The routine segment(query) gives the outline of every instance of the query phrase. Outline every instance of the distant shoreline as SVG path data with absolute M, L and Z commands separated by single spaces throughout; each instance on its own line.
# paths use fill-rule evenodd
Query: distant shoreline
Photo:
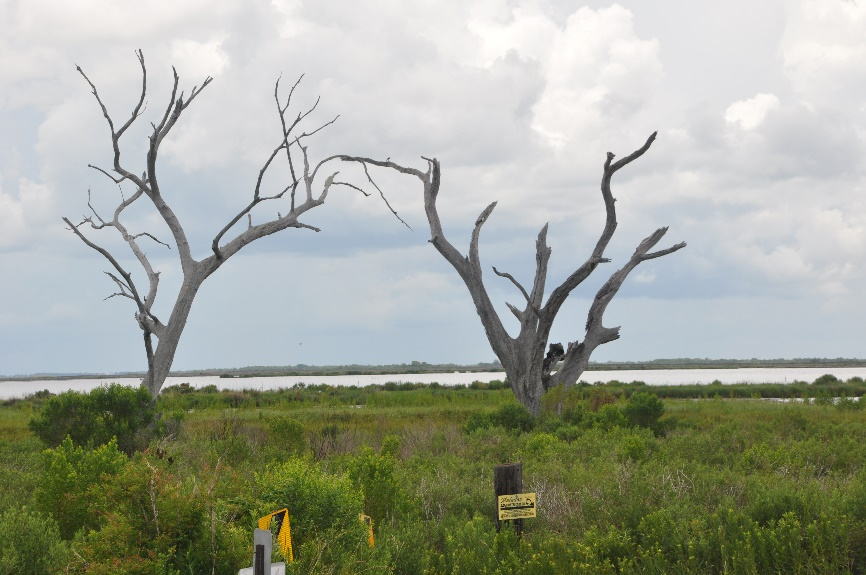
M 175 371 L 171 372 L 171 377 L 188 377 L 217 376 L 223 378 L 234 378 L 304 376 L 377 375 L 398 375 L 402 374 L 504 371 L 498 362 L 468 365 L 448 364 L 430 364 L 423 362 L 413 362 L 409 364 L 316 366 L 302 364 L 293 366 L 258 366 L 239 368 L 221 368 Z M 833 359 L 815 358 L 778 359 L 768 360 L 700 359 L 684 358 L 680 359 L 661 359 L 645 361 L 624 361 L 590 362 L 587 371 L 722 369 L 755 368 L 815 368 L 866 367 L 866 359 L 837 358 Z M 101 379 L 113 377 L 133 378 L 145 376 L 143 372 L 121 372 L 117 373 L 101 373 L 37 374 L 0 376 L 0 381 L 64 380 L 71 379 Z

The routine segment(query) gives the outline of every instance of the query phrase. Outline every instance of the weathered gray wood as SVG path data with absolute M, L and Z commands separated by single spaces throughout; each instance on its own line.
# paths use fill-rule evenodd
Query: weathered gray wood
M 508 280 L 516 286 L 525 301 L 522 309 L 508 303 L 508 307 L 521 324 L 516 337 L 511 337 L 504 327 L 489 297 L 484 283 L 478 247 L 481 228 L 497 205 L 495 201 L 485 208 L 476 220 L 467 255 L 463 254 L 450 243 L 445 236 L 436 206 L 441 181 L 439 160 L 426 158 L 427 172 L 401 166 L 393 162 L 359 157 L 341 157 L 347 161 L 388 168 L 419 178 L 423 184 L 425 210 L 431 234 L 430 242 L 458 273 L 469 292 L 492 349 L 502 364 L 515 396 L 534 416 L 539 414 L 542 396 L 549 388 L 560 384 L 569 387 L 575 384 L 588 365 L 590 355 L 598 346 L 619 338 L 619 327 L 609 328 L 603 325 L 604 311 L 631 271 L 642 262 L 672 253 L 687 245 L 683 242 L 662 250 L 650 252 L 668 231 L 665 227 L 658 229 L 642 241 L 627 263 L 612 275 L 596 295 L 588 313 L 583 342 L 576 340 L 567 344 L 549 343 L 549 337 L 554 321 L 566 299 L 600 264 L 609 262 L 604 253 L 617 227 L 615 201 L 611 189 L 612 176 L 620 169 L 640 157 L 650 148 L 656 137 L 654 132 L 639 149 L 614 163 L 614 154 L 609 152 L 604 165 L 601 190 L 606 210 L 605 225 L 590 256 L 544 299 L 549 260 L 551 251 L 546 242 L 548 226 L 542 228 L 536 241 L 536 267 L 531 291 L 527 291 L 512 275 L 493 268 L 495 274 Z
M 299 124 L 316 109 L 318 102 L 292 119 L 288 112 L 292 97 L 300 79 L 292 87 L 284 104 L 279 96 L 279 79 L 275 84 L 274 98 L 282 133 L 277 144 L 259 171 L 250 202 L 235 215 L 216 235 L 211 244 L 212 255 L 200 260 L 194 258 L 182 223 L 167 201 L 160 186 L 157 161 L 161 144 L 191 103 L 212 80 L 209 76 L 185 98 L 183 92 L 178 93 L 179 78 L 175 70 L 172 92 L 160 123 L 152 125 L 144 174 L 139 175 L 126 168 L 123 162 L 120 141 L 125 132 L 142 114 L 147 88 L 147 73 L 142 51 L 137 51 L 142 77 L 140 97 L 129 118 L 122 126 L 116 127 L 94 84 L 78 66 L 78 71 L 88 84 L 110 129 L 113 152 L 113 163 L 110 171 L 90 165 L 119 186 L 128 182 L 135 188 L 134 194 L 120 200 L 111 220 L 102 219 L 88 200 L 90 214 L 77 224 L 64 217 L 63 221 L 86 245 L 99 252 L 115 271 L 107 272 L 119 290 L 108 297 L 124 297 L 133 301 L 136 307 L 135 318 L 143 334 L 148 370 L 142 383 L 155 399 L 168 375 L 195 298 L 203 282 L 233 255 L 254 241 L 289 228 L 319 229 L 299 221 L 302 215 L 324 203 L 332 186 L 344 186 L 371 195 L 351 183 L 336 180 L 337 171 L 332 171 L 320 185 L 317 178 L 321 169 L 341 156 L 328 157 L 311 166 L 306 139 L 333 123 L 335 118 L 308 132 L 297 133 Z M 183 280 L 168 320 L 164 323 L 152 312 L 158 291 L 160 275 L 152 266 L 139 241 L 143 237 L 169 247 L 148 232 L 131 234 L 120 220 L 124 210 L 142 198 L 149 200 L 169 229 L 183 275 Z M 146 295 L 136 284 L 131 275 L 112 254 L 86 237 L 81 228 L 86 225 L 95 230 L 114 228 L 126 242 L 145 272 L 148 284 Z M 262 189 L 263 178 L 277 159 L 285 157 L 292 178 L 281 189 L 269 195 Z M 251 211 L 262 202 L 290 198 L 289 210 L 261 223 L 253 224 Z M 225 239 L 244 217 L 248 223 L 246 228 Z

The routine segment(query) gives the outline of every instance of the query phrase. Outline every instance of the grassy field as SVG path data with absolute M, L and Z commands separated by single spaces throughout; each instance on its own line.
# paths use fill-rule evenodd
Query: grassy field
M 289 508 L 295 557 L 291 573 L 533 573 L 866 573 L 866 410 L 862 410 L 863 381 L 826 381 L 805 385 L 796 394 L 811 401 L 783 402 L 762 400 L 762 386 L 751 386 L 746 399 L 706 386 L 693 390 L 692 397 L 659 401 L 646 393 L 666 390 L 614 383 L 551 392 L 545 400 L 545 416 L 533 423 L 515 403 L 510 390 L 498 383 L 456 388 L 402 384 L 363 388 L 299 387 L 275 391 L 224 392 L 176 387 L 165 390 L 157 404 L 159 422 L 137 436 L 140 446 L 126 455 L 114 442 L 102 445 L 44 444 L 28 426 L 50 400 L 45 397 L 6 402 L 0 410 L 0 573 L 231 574 L 251 564 L 252 530 L 258 517 L 284 507 Z M 523 463 L 524 490 L 538 494 L 538 518 L 526 520 L 521 540 L 507 527 L 497 534 L 494 523 L 493 470 L 498 463 Z M 376 545 L 370 549 L 358 513 L 373 517 Z M 21 571 L 22 557 L 40 557 Z

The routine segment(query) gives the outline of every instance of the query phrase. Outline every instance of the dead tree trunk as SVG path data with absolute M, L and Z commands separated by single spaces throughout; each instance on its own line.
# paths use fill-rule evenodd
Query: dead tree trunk
M 491 203 L 478 217 L 473 230 L 467 255 L 462 254 L 445 237 L 436 206 L 440 185 L 440 165 L 437 159 L 427 159 L 427 172 L 367 158 L 347 157 L 342 159 L 393 169 L 419 178 L 424 186 L 424 203 L 431 234 L 430 241 L 461 277 L 470 294 L 493 351 L 502 364 L 515 396 L 534 415 L 539 415 L 542 397 L 548 389 L 558 385 L 571 387 L 587 367 L 591 353 L 600 345 L 619 338 L 619 327 L 609 328 L 603 325 L 604 311 L 631 271 L 642 262 L 669 254 L 686 246 L 684 242 L 662 250 L 650 252 L 666 233 L 667 227 L 659 228 L 641 242 L 627 263 L 613 274 L 597 293 L 588 313 L 583 341 L 569 342 L 565 348 L 559 343 L 548 344 L 550 332 L 556 316 L 569 295 L 601 264 L 610 262 L 603 254 L 617 226 L 614 198 L 611 191 L 611 179 L 615 172 L 640 157 L 649 149 L 656 137 L 654 132 L 640 149 L 615 162 L 613 153 L 607 154 L 600 188 L 606 209 L 606 223 L 589 258 L 549 294 L 545 303 L 545 287 L 551 250 L 546 243 L 547 225 L 542 228 L 536 241 L 536 268 L 531 289 L 527 291 L 512 275 L 492 269 L 496 275 L 507 279 L 519 290 L 525 303 L 522 309 L 510 304 L 506 304 L 519 322 L 520 328 L 516 337 L 511 337 L 503 325 L 484 286 L 478 248 L 480 230 L 496 206 L 496 202 Z
M 78 225 L 63 217 L 68 227 L 87 245 L 104 256 L 114 270 L 107 273 L 118 289 L 108 297 L 123 297 L 132 300 L 136 307 L 135 319 L 142 331 L 148 367 L 147 374 L 142 383 L 156 397 L 168 375 L 195 298 L 204 281 L 243 247 L 257 240 L 288 228 L 319 229 L 301 222 L 299 218 L 308 211 L 324 203 L 331 186 L 346 186 L 364 194 L 370 195 L 354 184 L 335 180 L 339 172 L 333 171 L 321 183 L 316 179 L 322 166 L 341 156 L 329 156 L 311 167 L 305 140 L 334 122 L 335 118 L 307 132 L 298 127 L 316 108 L 318 103 L 292 117 L 289 112 L 292 96 L 301 79 L 294 84 L 285 100 L 280 99 L 278 79 L 273 96 L 281 128 L 277 145 L 263 163 L 252 191 L 252 199 L 213 237 L 208 258 L 195 259 L 181 221 L 169 205 L 160 186 L 157 171 L 157 162 L 160 146 L 190 104 L 212 80 L 209 76 L 185 98 L 183 92 L 178 93 L 179 78 L 175 70 L 171 96 L 160 121 L 152 124 L 144 174 L 138 175 L 126 168 L 122 159 L 120 141 L 124 133 L 142 115 L 147 89 L 147 74 L 142 51 L 137 53 L 142 75 L 140 98 L 127 121 L 120 127 L 116 126 L 92 82 L 78 66 L 78 71 L 88 83 L 110 129 L 114 163 L 109 170 L 89 165 L 113 181 L 120 190 L 120 200 L 111 219 L 103 219 L 88 199 L 89 214 Z M 160 273 L 153 268 L 140 242 L 143 237 L 169 248 L 149 232 L 130 233 L 121 220 L 124 210 L 142 198 L 147 198 L 170 230 L 181 268 L 183 280 L 168 320 L 164 323 L 155 315 L 153 308 L 158 292 Z M 145 272 L 148 291 L 143 293 L 130 274 L 112 254 L 86 237 L 82 230 L 86 223 L 94 230 L 114 228 L 126 242 Z M 268 196 L 265 192 L 263 180 L 270 167 L 281 158 L 287 163 L 292 178 Z M 286 202 L 282 213 L 267 217 L 263 223 L 254 224 L 252 212 L 260 203 L 278 200 Z M 239 232 L 236 227 L 246 217 L 246 228 Z M 127 197 L 123 190 L 128 184 L 134 191 Z

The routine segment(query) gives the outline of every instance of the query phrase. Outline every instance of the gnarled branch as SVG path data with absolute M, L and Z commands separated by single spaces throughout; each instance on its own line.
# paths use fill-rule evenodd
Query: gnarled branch
M 615 155 L 608 152 L 604 165 L 601 190 L 606 212 L 605 224 L 589 257 L 559 285 L 553 289 L 544 304 L 544 293 L 551 250 L 546 244 L 547 224 L 540 232 L 536 241 L 536 267 L 532 291 L 528 292 L 512 275 L 493 268 L 496 274 L 511 281 L 526 300 L 526 310 L 522 311 L 510 303 L 505 304 L 521 324 L 518 333 L 514 338 L 505 330 L 482 281 L 478 245 L 481 228 L 491 214 L 496 203 L 490 204 L 477 219 L 473 229 L 468 256 L 463 256 L 445 237 L 436 204 L 440 182 L 440 167 L 437 160 L 425 158 L 428 164 L 426 172 L 401 166 L 390 161 L 374 161 L 367 158 L 344 158 L 369 165 L 393 169 L 419 178 L 424 186 L 424 203 L 433 245 L 462 278 L 471 296 L 492 348 L 503 365 L 516 397 L 534 413 L 539 413 L 541 395 L 551 386 L 561 383 L 572 385 L 585 367 L 590 354 L 599 345 L 619 338 L 619 328 L 607 328 L 602 325 L 603 312 L 632 269 L 641 262 L 672 253 L 684 247 L 684 243 L 654 252 L 649 251 L 660 239 L 665 227 L 643 241 L 627 264 L 612 275 L 597 294 L 588 312 L 585 340 L 569 343 L 567 351 L 559 344 L 551 344 L 546 357 L 545 352 L 553 322 L 568 296 L 601 264 L 611 261 L 603 255 L 617 227 L 615 201 L 611 189 L 611 179 L 616 172 L 646 153 L 656 139 L 657 133 L 652 133 L 642 146 L 622 159 L 614 161 Z M 556 373 L 550 373 L 561 359 L 562 366 Z
M 95 86 L 79 66 L 78 71 L 88 84 L 110 128 L 112 149 L 114 153 L 111 172 L 102 168 L 91 166 L 118 186 L 121 196 L 111 220 L 106 220 L 96 211 L 88 191 L 88 206 L 92 214 L 76 225 L 63 218 L 70 229 L 86 244 L 107 259 L 115 271 L 107 272 L 118 290 L 107 297 L 124 297 L 134 301 L 137 309 L 135 318 L 142 332 L 149 371 L 143 382 L 155 398 L 169 371 L 195 297 L 203 282 L 231 256 L 253 241 L 291 227 L 320 231 L 316 227 L 300 222 L 299 217 L 324 202 L 332 186 L 345 186 L 369 195 L 356 185 L 335 179 L 339 172 L 332 171 L 316 190 L 318 171 L 331 161 L 346 157 L 342 155 L 329 156 L 312 166 L 305 141 L 336 121 L 336 117 L 308 131 L 301 131 L 300 125 L 318 106 L 319 101 L 289 121 L 289 107 L 300 79 L 292 86 L 284 105 L 279 96 L 279 79 L 275 85 L 274 95 L 281 128 L 279 141 L 260 169 L 252 191 L 252 199 L 216 235 L 211 244 L 212 254 L 201 260 L 194 259 L 183 225 L 163 194 L 157 174 L 157 162 L 161 144 L 177 124 L 183 113 L 213 79 L 208 76 L 201 85 L 193 87 L 188 98 L 180 88 L 180 80 L 176 70 L 172 68 L 173 82 L 169 100 L 158 122 L 152 122 L 144 172 L 140 177 L 123 166 L 120 139 L 127 130 L 142 114 L 147 90 L 147 71 L 141 51 L 136 51 L 142 71 L 142 86 L 139 99 L 128 120 L 118 129 Z M 145 237 L 163 246 L 172 247 L 149 232 L 130 233 L 120 220 L 124 210 L 142 197 L 147 197 L 171 232 L 182 272 L 182 281 L 168 320 L 164 324 L 152 313 L 160 278 L 139 243 L 140 238 Z M 120 234 L 145 271 L 149 282 L 148 294 L 142 297 L 131 276 L 112 254 L 86 237 L 80 228 L 86 223 L 96 230 L 113 228 Z M 282 198 L 290 193 L 291 205 L 288 213 L 277 212 L 277 218 L 254 224 L 251 210 L 261 203 Z M 284 152 L 292 178 L 272 192 L 264 192 L 264 176 L 271 166 Z M 224 236 L 245 217 L 248 225 L 222 246 Z M 135 192 L 127 198 L 122 187 L 127 181 L 135 186 Z M 302 184 L 305 199 L 297 204 L 296 191 Z M 381 190 L 378 190 L 389 209 L 396 215 Z M 158 346 L 154 349 L 152 335 L 158 337 Z M 378 188 L 368 173 L 369 183 Z

